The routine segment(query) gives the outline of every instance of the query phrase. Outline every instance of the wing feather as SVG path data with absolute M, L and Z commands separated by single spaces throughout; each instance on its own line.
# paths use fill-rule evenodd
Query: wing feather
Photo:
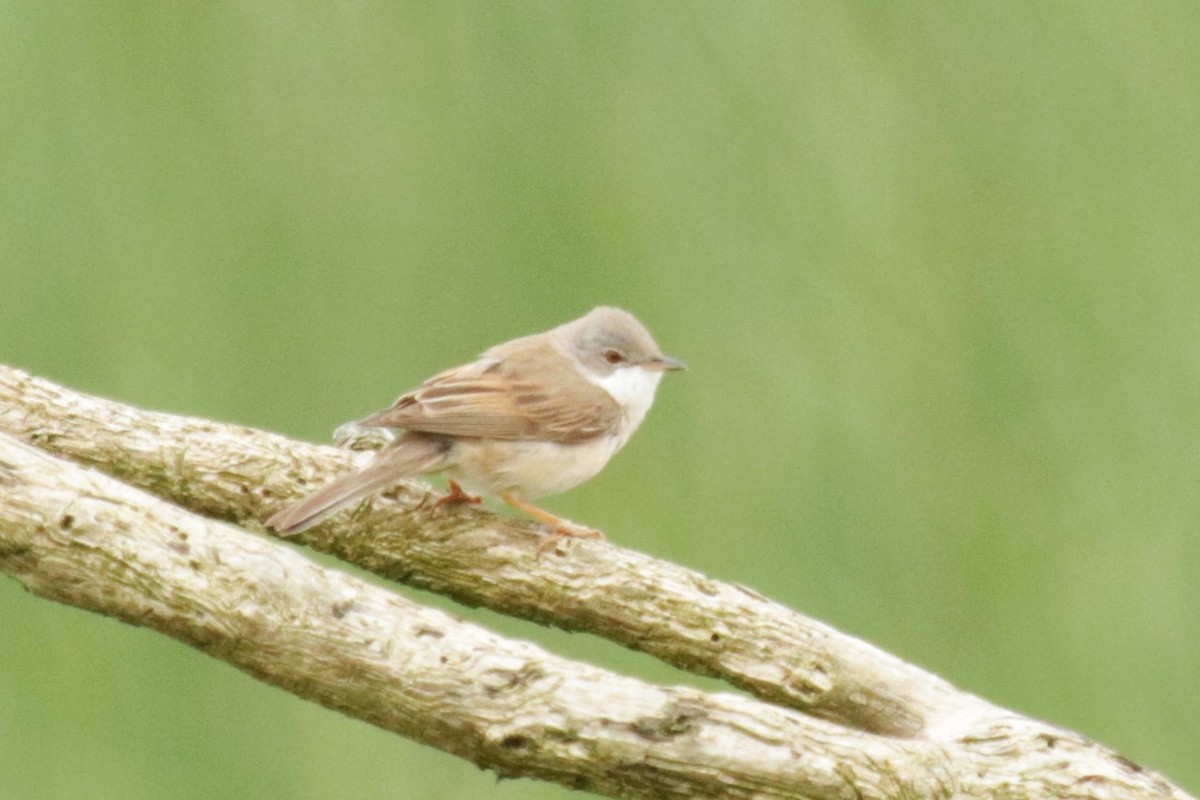
M 568 443 L 587 441 L 615 430 L 621 414 L 621 408 L 605 390 L 577 374 L 564 381 L 562 375 L 538 366 L 540 359 L 486 358 L 434 376 L 416 389 L 398 398 L 392 406 L 363 420 L 362 425 L 392 427 L 434 434 L 508 440 L 538 440 Z

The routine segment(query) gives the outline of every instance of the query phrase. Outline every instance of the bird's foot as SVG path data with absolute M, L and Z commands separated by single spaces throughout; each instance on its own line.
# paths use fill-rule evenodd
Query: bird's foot
M 507 504 L 532 516 L 550 527 L 550 532 L 545 534 L 538 546 L 537 553 L 539 557 L 545 552 L 555 548 L 559 542 L 567 538 L 584 539 L 597 539 L 601 540 L 605 538 L 600 531 L 582 526 L 557 516 L 510 493 L 503 493 L 500 498 Z
M 475 505 L 482 502 L 480 497 L 468 494 L 462 488 L 456 481 L 449 480 L 449 491 L 434 503 L 434 508 L 439 508 L 444 506 L 470 504 Z
M 539 557 L 546 552 L 555 549 L 559 543 L 566 539 L 588 539 L 605 540 L 604 536 L 599 530 L 578 526 L 573 523 L 563 522 L 552 528 L 550 532 L 544 535 L 536 550 Z

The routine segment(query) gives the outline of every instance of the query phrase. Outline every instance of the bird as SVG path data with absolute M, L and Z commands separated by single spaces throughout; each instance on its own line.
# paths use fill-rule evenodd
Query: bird
M 450 489 L 436 504 L 481 503 L 480 495 L 496 498 L 550 526 L 550 542 L 565 537 L 604 538 L 599 531 L 579 525 L 534 505 L 531 500 L 564 492 L 595 476 L 628 441 L 651 407 L 663 373 L 686 369 L 685 363 L 664 354 L 643 324 L 631 312 L 601 305 L 581 317 L 551 329 L 493 346 L 473 361 L 435 375 L 358 424 L 365 427 L 398 429 L 402 431 L 360 470 L 337 479 L 271 516 L 264 524 L 284 536 L 312 528 L 346 506 L 369 497 L 403 479 L 420 475 L 443 474 Z

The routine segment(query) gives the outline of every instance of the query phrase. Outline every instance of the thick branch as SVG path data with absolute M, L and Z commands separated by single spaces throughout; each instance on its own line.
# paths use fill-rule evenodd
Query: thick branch
M 0 435 L 0 568 L 39 595 L 158 630 L 301 696 L 512 776 L 536 777 L 616 797 L 820 798 L 981 797 L 1185 797 L 1156 776 L 1113 759 L 1102 749 L 1018 718 L 977 720 L 976 737 L 943 744 L 865 734 L 755 700 L 652 686 L 551 655 L 528 643 L 513 642 L 316 563 L 286 547 L 185 511 L 101 474 L 52 457 L 7 435 Z

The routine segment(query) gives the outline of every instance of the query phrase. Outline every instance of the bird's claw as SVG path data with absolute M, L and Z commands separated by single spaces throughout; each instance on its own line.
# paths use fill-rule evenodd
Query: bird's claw
M 433 504 L 433 508 L 440 508 L 445 506 L 469 504 L 473 505 L 480 504 L 482 501 L 480 497 L 468 494 L 452 479 L 449 483 L 449 491 Z

